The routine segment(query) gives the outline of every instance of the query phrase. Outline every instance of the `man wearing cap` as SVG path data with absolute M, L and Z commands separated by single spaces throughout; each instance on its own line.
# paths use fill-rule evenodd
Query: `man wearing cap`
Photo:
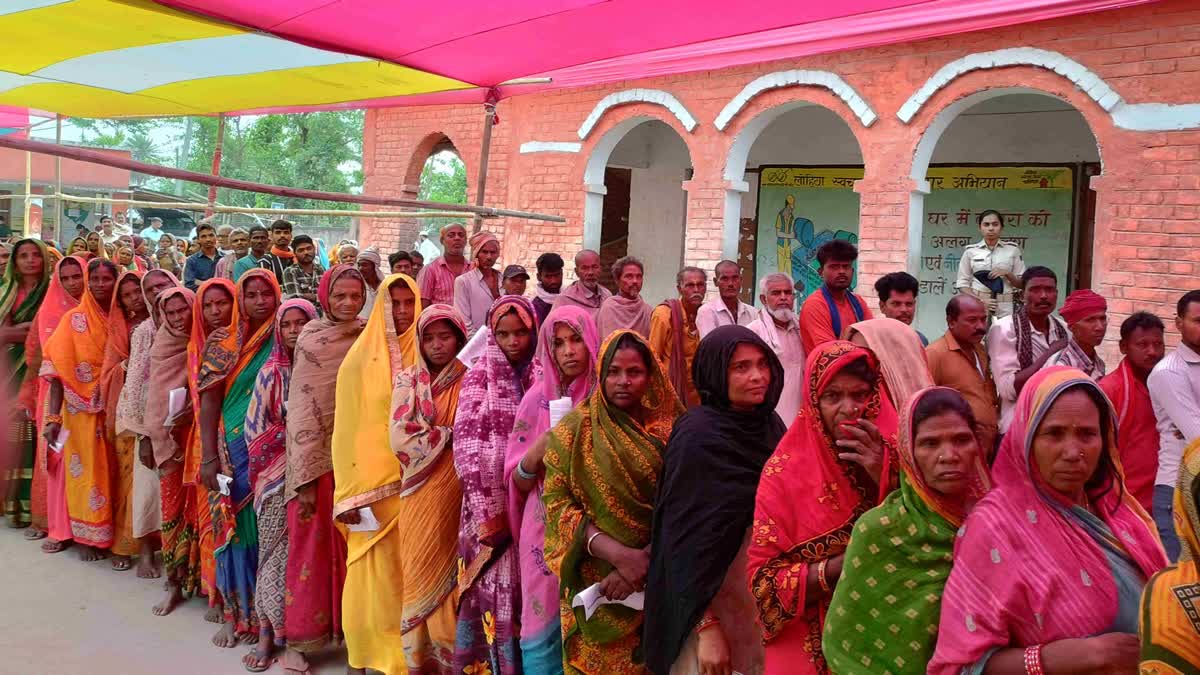
M 453 286 L 453 305 L 465 318 L 469 337 L 485 324 L 488 312 L 495 301 L 500 295 L 500 284 L 499 275 L 494 267 L 499 256 L 500 246 L 498 238 L 492 232 L 482 231 L 470 236 L 470 248 L 473 258 L 473 263 L 469 269 L 454 279 Z
M 527 283 L 529 276 L 525 268 L 520 265 L 513 264 L 507 266 L 504 270 L 502 277 L 503 295 L 513 295 L 524 296 L 527 287 Z
M 1070 335 L 1066 346 L 1048 359 L 1046 366 L 1066 366 L 1079 369 L 1097 381 L 1106 374 L 1105 364 L 1096 351 L 1104 339 L 1107 328 L 1107 304 L 1103 297 L 1090 290 L 1077 290 L 1069 295 L 1059 312 L 1067 324 Z
M 601 340 L 617 330 L 629 329 L 648 339 L 650 332 L 650 319 L 653 309 L 640 297 L 644 276 L 644 265 L 637 257 L 626 256 L 616 260 L 611 269 L 613 279 L 617 282 L 618 293 L 603 302 L 596 316 L 597 326 Z
M 441 228 L 440 239 L 443 249 L 443 254 L 425 265 L 418 275 L 417 281 L 421 294 L 422 304 L 426 306 L 434 304 L 454 304 L 454 283 L 457 278 L 470 269 L 471 265 L 464 254 L 467 243 L 466 227 L 461 223 L 451 223 Z
M 535 287 L 535 297 L 532 303 L 538 316 L 539 325 L 543 324 L 558 298 L 562 287 L 564 262 L 560 255 L 552 252 L 540 254 L 536 262 L 537 283 Z

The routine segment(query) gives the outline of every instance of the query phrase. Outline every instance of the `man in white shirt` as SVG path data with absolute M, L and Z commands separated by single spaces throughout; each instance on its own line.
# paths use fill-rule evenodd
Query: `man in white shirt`
M 725 325 L 735 325 L 747 326 L 758 318 L 758 312 L 755 308 L 740 301 L 739 296 L 742 280 L 741 270 L 737 263 L 729 260 L 723 260 L 714 267 L 714 284 L 718 290 L 718 297 L 706 303 L 699 308 L 696 319 L 696 324 L 701 339 L 717 327 Z
M 769 345 L 781 361 L 785 374 L 783 390 L 775 410 L 789 428 L 797 415 L 801 405 L 805 359 L 794 303 L 795 294 L 792 280 L 787 274 L 773 273 L 763 278 L 759 285 L 759 299 L 762 309 L 757 318 L 747 326 Z
M 988 332 L 987 345 L 992 372 L 1001 406 L 1000 432 L 1005 434 L 1011 421 L 1017 399 L 1026 382 L 1043 367 L 1050 357 L 1068 345 L 1067 328 L 1052 315 L 1057 305 L 1058 294 L 1056 274 L 1047 267 L 1036 266 L 1027 269 L 1022 276 L 1025 292 L 1025 303 L 1021 309 L 994 322 Z
M 1060 365 L 1079 369 L 1098 382 L 1106 373 L 1106 366 L 1096 350 L 1102 343 L 1107 330 L 1107 304 L 1104 298 L 1093 291 L 1084 289 L 1070 293 L 1059 312 L 1066 323 L 1070 334 L 1067 345 L 1047 360 L 1046 366 Z
M 1172 561 L 1178 560 L 1180 545 L 1173 525 L 1173 498 L 1179 476 L 1179 468 L 1184 449 L 1200 435 L 1200 290 L 1193 290 L 1184 295 L 1177 304 L 1176 326 L 1181 335 L 1180 344 L 1163 358 L 1153 369 L 1147 381 L 1159 432 L 1159 461 L 1153 496 L 1153 516 L 1166 552 Z
M 140 236 L 144 239 L 157 243 L 163 234 L 161 218 L 155 217 L 150 217 L 147 222 L 147 227 L 140 232 Z

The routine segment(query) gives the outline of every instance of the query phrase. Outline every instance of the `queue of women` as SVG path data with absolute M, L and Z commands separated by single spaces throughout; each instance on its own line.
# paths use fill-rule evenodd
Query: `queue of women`
M 686 410 L 647 341 L 630 330 L 599 336 L 591 314 L 577 307 L 556 308 L 541 326 L 527 298 L 503 295 L 487 313 L 487 348 L 469 368 L 455 358 L 468 337 L 463 316 L 448 304 L 424 306 L 416 283 L 401 273 L 384 278 L 368 320 L 357 318 L 370 288 L 353 265 L 335 265 L 319 282 L 319 308 L 302 299 L 282 302 L 276 279 L 263 269 L 187 291 L 166 271 L 121 270 L 107 259 L 67 256 L 55 262 L 41 241 L 17 242 L 0 291 L 0 316 L 22 404 L 13 425 L 36 459 L 31 498 L 50 553 L 73 545 L 87 561 L 109 556 L 114 569 L 128 569 L 135 554 L 141 576 L 166 576 L 166 594 L 153 612 L 166 615 L 184 601 L 207 601 L 219 646 L 253 645 L 242 659 L 247 670 L 308 669 L 304 654 L 344 640 L 351 669 L 407 673 L 1088 673 L 1197 673 L 1200 649 L 1196 618 L 1200 444 L 1188 449 L 1175 503 L 1185 559 L 1170 569 L 1150 519 L 1124 487 L 1113 406 L 1084 373 L 1061 367 L 1042 370 L 1022 390 L 1014 423 L 990 468 L 977 438 L 971 409 L 956 391 L 932 385 L 914 332 L 887 318 L 854 325 L 854 340 L 822 343 L 806 357 L 801 411 L 790 421 L 774 413 L 786 373 L 772 350 L 747 328 L 724 325 L 701 340 L 692 368 L 701 404 Z

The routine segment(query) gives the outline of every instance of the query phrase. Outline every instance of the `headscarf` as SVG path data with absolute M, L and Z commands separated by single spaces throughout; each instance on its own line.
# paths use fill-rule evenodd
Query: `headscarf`
M 979 461 L 968 467 L 966 493 L 956 500 L 931 488 L 916 461 L 914 447 L 916 430 L 913 415 L 918 403 L 931 393 L 955 391 L 944 387 L 930 387 L 913 394 L 901 416 L 898 449 L 901 485 L 883 503 L 858 519 L 845 556 L 845 562 L 826 616 L 822 650 L 832 672 L 845 673 L 923 672 L 934 651 L 940 614 L 940 598 L 952 566 L 955 532 L 962 524 L 969 509 L 985 495 L 991 480 Z M 865 632 L 861 631 L 864 613 L 885 606 L 889 617 L 905 617 L 890 626 L 883 620 L 871 621 Z M 873 644 L 871 664 L 861 662 L 862 644 Z M 986 454 L 981 446 L 976 457 Z
M 317 315 L 316 308 L 307 300 L 300 298 L 286 300 L 278 309 L 274 321 L 272 349 L 256 380 L 254 390 L 245 417 L 245 432 L 247 441 L 249 481 L 254 493 L 255 511 L 259 511 L 265 498 L 283 489 L 286 468 L 287 402 L 292 370 L 293 356 L 288 350 L 282 331 L 282 322 L 287 311 L 297 309 L 304 313 L 311 322 Z
M 366 261 L 371 263 L 375 268 L 378 275 L 382 277 L 381 266 L 382 268 L 382 257 L 376 250 L 369 248 L 360 252 L 356 258 L 356 262 Z
M 1149 581 L 1142 597 L 1141 619 L 1142 654 L 1142 672 L 1200 672 L 1200 627 L 1194 619 L 1195 598 L 1200 596 L 1200 471 L 1200 438 L 1186 447 L 1181 461 L 1178 483 L 1174 496 L 1174 522 L 1182 547 L 1179 563 L 1160 572 Z
M 859 465 L 840 459 L 832 436 L 825 430 L 818 401 L 825 388 L 845 367 L 865 359 L 871 370 L 878 374 L 880 366 L 872 351 L 845 341 L 834 341 L 818 345 L 807 357 L 803 403 L 799 413 L 767 463 L 758 488 L 748 567 L 764 640 L 768 645 L 794 620 L 807 643 L 820 638 L 823 609 L 806 601 L 806 581 L 809 567 L 844 552 L 855 520 L 864 512 L 880 503 L 892 489 L 890 457 L 894 451 L 897 428 L 896 413 L 880 385 L 872 391 L 861 416 L 877 425 L 885 447 L 880 485 L 876 486 Z M 807 672 L 817 670 L 823 659 L 819 653 L 811 653 Z
M 322 311 L 321 316 L 306 325 L 297 341 L 293 362 L 292 381 L 288 395 L 288 410 L 292 411 L 287 424 L 287 442 L 286 497 L 290 500 L 299 488 L 333 471 L 331 447 L 335 419 L 336 385 L 338 370 L 351 347 L 362 332 L 366 322 L 356 316 L 346 321 L 335 320 L 331 311 L 330 296 L 334 283 L 348 273 L 363 283 L 353 265 L 337 264 L 320 279 L 317 295 Z
M 239 297 L 238 287 L 231 281 L 223 278 L 213 278 L 202 283 L 198 288 L 193 306 L 193 319 L 187 349 L 188 392 L 192 402 L 192 415 L 198 419 L 200 407 L 200 390 L 198 386 L 202 362 L 209 336 L 219 330 L 230 331 L 235 325 L 232 312 L 230 323 L 223 327 L 218 327 L 210 330 L 206 325 L 203 315 L 203 307 L 207 294 L 217 287 L 227 293 L 232 307 L 236 307 Z M 186 454 L 183 480 L 185 484 L 194 484 L 198 476 L 200 457 L 199 434 L 195 433 L 190 440 L 190 447 L 193 451 Z
M 418 317 L 421 310 L 421 297 L 416 282 L 404 274 L 393 274 L 384 279 L 374 307 L 362 333 L 347 354 L 337 374 L 336 409 L 332 440 L 332 457 L 335 479 L 334 516 L 401 492 L 402 478 L 401 466 L 390 447 L 390 407 L 394 377 L 403 369 L 415 364 L 420 355 L 416 337 L 416 319 L 402 335 L 397 335 L 392 315 L 391 287 L 395 284 L 405 284 L 415 295 L 415 312 Z
M 12 256 L 0 280 L 0 325 L 16 325 L 33 321 L 48 291 L 53 270 L 46 245 L 38 239 L 26 238 L 19 241 L 11 247 Z M 43 260 L 42 276 L 34 287 L 17 303 L 22 279 L 17 269 L 16 254 L 20 247 L 28 244 L 36 246 Z M 25 342 L 14 342 L 5 346 L 10 364 L 6 374 L 11 379 L 13 394 L 26 377 Z
M 137 325 L 120 302 L 121 286 L 127 282 L 135 282 L 140 291 L 142 273 L 133 271 L 120 272 L 114 286 L 108 314 L 108 325 L 109 335 L 106 343 L 105 356 L 101 372 L 101 393 L 105 410 L 105 431 L 111 441 L 116 436 L 116 410 L 125 380 L 127 362 L 130 354 L 132 331 Z
M 179 453 L 178 443 L 173 433 L 174 427 L 165 426 L 169 409 L 170 391 L 188 387 L 188 350 L 190 337 L 195 333 L 195 321 L 203 322 L 203 318 L 197 318 L 194 308 L 197 304 L 195 292 L 179 286 L 174 286 L 164 290 L 158 299 L 154 311 L 160 323 L 151 347 L 150 358 L 152 366 L 146 389 L 146 407 L 142 417 L 151 421 L 145 424 L 145 431 L 151 439 L 156 465 L 160 467 Z M 167 301 L 176 296 L 181 297 L 186 301 L 193 314 L 193 330 L 189 332 L 175 332 L 165 320 L 164 314 Z
M 48 289 L 40 307 L 33 320 L 33 324 L 25 342 L 26 372 L 34 377 L 25 376 L 26 382 L 37 382 L 36 391 L 33 386 L 23 387 L 21 403 L 31 410 L 35 410 L 39 429 L 45 406 L 41 404 L 45 394 L 43 390 L 47 385 L 38 377 L 43 363 L 45 346 L 67 312 L 78 305 L 79 301 L 67 293 L 61 282 L 61 270 L 67 258 L 60 258 L 54 265 Z M 83 294 L 86 294 L 87 262 L 81 257 L 71 256 L 70 261 L 80 267 L 84 282 Z
M 101 307 L 88 285 L 89 275 L 88 265 L 83 265 L 85 289 L 78 306 L 64 315 L 44 348 L 44 359 L 41 375 L 58 377 L 63 385 L 64 404 L 71 410 L 93 414 L 102 412 L 104 402 L 100 380 L 109 330 L 108 307 Z M 114 272 L 116 267 L 106 262 L 111 268 Z M 117 293 L 115 284 L 113 293 Z
M 702 403 L 678 419 L 666 448 L 658 498 L 654 506 L 650 564 L 647 578 L 643 643 L 648 668 L 660 675 L 667 675 L 689 635 L 716 594 L 743 545 L 753 519 L 756 492 L 764 465 L 787 429 L 775 410 L 784 386 L 784 370 L 773 350 L 757 335 L 743 326 L 729 325 L 716 328 L 700 341 L 693 364 L 692 375 Z M 743 343 L 758 347 L 769 362 L 771 378 L 764 400 L 752 411 L 735 411 L 728 397 L 728 367 L 737 347 Z
M 229 376 L 240 371 L 259 351 L 273 335 L 274 325 L 272 321 L 265 321 L 251 334 L 244 298 L 249 281 L 259 279 L 267 283 L 278 301 L 282 293 L 273 272 L 260 268 L 255 268 L 244 273 L 237 282 L 230 327 L 215 329 L 206 340 L 197 380 L 197 390 L 201 392 L 223 383 L 226 390 L 234 381 Z
M 152 362 L 150 356 L 153 340 L 161 320 L 157 305 L 148 295 L 147 288 L 156 276 L 161 276 L 169 282 L 170 287 L 179 285 L 177 280 L 167 272 L 160 270 L 151 270 L 141 277 L 142 296 L 149 314 L 149 320 L 137 326 L 131 333 L 124 385 L 121 390 L 117 408 L 116 433 L 134 433 L 144 436 L 151 435 L 143 420 L 143 415 L 147 405 L 147 387 L 151 374 Z
M 1103 297 L 1093 291 L 1086 289 L 1080 289 L 1069 294 L 1059 312 L 1070 328 L 1085 319 L 1096 314 L 1107 312 L 1107 302 Z
M 872 352 L 878 357 L 884 382 L 894 408 L 899 411 L 905 409 L 908 402 L 916 392 L 934 385 L 928 366 L 926 354 L 915 331 L 906 324 L 891 318 L 878 318 L 852 324 L 850 331 L 862 334 Z
M 1078 370 L 1054 366 L 1040 371 L 1025 385 L 1017 402 L 1012 423 L 1000 447 L 993 470 L 994 487 L 970 514 L 955 546 L 955 563 L 945 589 L 938 642 L 930 673 L 957 673 L 997 647 L 1034 645 L 1114 631 L 1123 593 L 1141 593 L 1143 581 L 1167 563 L 1150 518 L 1124 487 L 1113 410 L 1097 384 Z M 1095 514 L 1066 500 L 1048 486 L 1033 458 L 1034 438 L 1047 413 L 1065 391 L 1083 388 L 1105 401 L 1101 410 L 1103 449 L 1097 471 L 1105 471 L 1100 487 L 1087 490 Z
M 66 250 L 69 255 L 89 256 L 93 255 L 87 248 L 88 245 L 85 237 L 81 236 L 77 236 L 72 239 Z M 77 242 L 82 243 L 83 245 L 83 251 L 76 253 L 71 253 Z
M 484 230 L 470 236 L 469 243 L 472 258 L 477 257 L 479 252 L 483 246 L 490 242 L 499 242 L 498 238 L 494 233 Z

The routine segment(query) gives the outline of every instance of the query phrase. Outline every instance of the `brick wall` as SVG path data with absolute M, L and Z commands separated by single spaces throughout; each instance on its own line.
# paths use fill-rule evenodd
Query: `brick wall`
M 955 77 L 935 92 L 906 124 L 896 113 L 941 67 L 967 55 L 1007 48 L 1030 47 L 1062 54 L 1096 75 L 1127 103 L 1183 104 L 1200 102 L 1200 6 L 1186 0 L 1171 0 L 1149 5 L 956 36 L 720 70 L 514 97 L 500 103 L 487 188 L 488 204 L 565 216 L 566 224 L 513 220 L 485 225 L 503 235 L 503 261 L 531 265 L 541 251 L 558 250 L 568 259 L 583 246 L 584 173 L 589 157 L 608 131 L 634 116 L 648 116 L 671 125 L 688 146 L 695 174 L 687 184 L 686 263 L 709 268 L 722 257 L 726 189 L 732 187 L 723 176 L 727 156 L 738 134 L 760 113 L 799 99 L 826 107 L 843 118 L 859 141 L 866 175 L 855 187 L 860 196 L 861 289 L 867 289 L 880 274 L 906 267 L 909 213 L 916 182 L 911 179 L 918 143 L 942 110 L 968 95 L 998 87 L 1025 87 L 1054 95 L 1074 105 L 1086 118 L 1099 144 L 1104 173 L 1093 180 L 1097 203 L 1092 286 L 1111 302 L 1110 340 L 1115 339 L 1120 321 L 1135 309 L 1150 309 L 1167 320 L 1180 293 L 1200 286 L 1195 276 L 1200 259 L 1200 129 L 1145 132 L 1118 128 L 1111 114 L 1072 81 L 1048 68 L 1025 65 L 972 71 Z M 470 196 L 473 200 L 482 123 L 482 106 L 440 106 L 373 111 L 366 119 L 365 167 L 367 192 L 384 195 L 413 194 L 429 138 L 442 133 L 453 141 L 467 165 Z M 844 100 L 825 87 L 795 86 L 770 90 L 751 99 L 723 131 L 713 124 L 723 107 L 751 81 L 764 74 L 793 69 L 828 71 L 841 77 L 879 116 L 868 128 Z M 610 108 L 581 142 L 576 131 L 604 95 L 635 88 L 657 89 L 675 96 L 699 124 L 690 132 L 663 106 L 639 102 Z M 364 225 L 364 238 L 388 248 L 394 241 L 410 241 L 411 224 L 383 221 Z M 581 152 L 519 153 L 519 145 L 529 141 L 582 143 Z M 1115 363 L 1115 349 L 1110 343 L 1105 354 Z

